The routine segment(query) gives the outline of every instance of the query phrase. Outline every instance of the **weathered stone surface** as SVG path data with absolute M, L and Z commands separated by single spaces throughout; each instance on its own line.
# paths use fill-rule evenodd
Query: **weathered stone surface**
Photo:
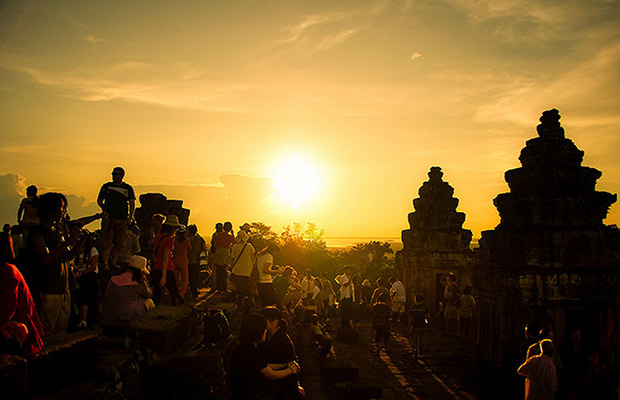
M 584 330 L 584 337 L 594 342 L 602 338 L 609 323 L 608 315 L 617 300 L 617 283 L 620 278 L 620 230 L 602 223 L 610 207 L 616 200 L 616 194 L 595 191 L 596 180 L 601 176 L 601 171 L 581 165 L 584 152 L 578 149 L 570 139 L 565 138 L 557 110 L 544 111 L 538 130 L 539 137 L 527 141 L 519 157 L 522 167 L 507 171 L 505 177 L 511 192 L 498 195 L 494 201 L 501 218 L 500 224 L 493 230 L 483 232 L 475 257 L 475 285 L 479 293 L 480 315 L 480 337 L 482 356 L 492 361 L 516 359 L 525 324 L 534 323 L 553 329 L 556 334 L 556 341 L 562 343 L 569 329 L 578 327 Z M 589 313 L 593 319 L 586 321 L 583 316 Z
M 184 307 L 168 306 L 161 305 L 151 310 L 142 318 L 131 323 L 126 329 L 127 336 L 141 340 L 145 346 L 157 354 L 164 355 L 171 353 L 184 343 L 191 335 L 197 331 L 197 315 L 188 308 Z
M 410 228 L 402 231 L 403 250 L 396 253 L 396 259 L 400 274 L 409 294 L 418 293 L 424 294 L 429 304 L 434 306 L 440 299 L 442 294 L 438 284 L 444 275 L 452 271 L 457 276 L 457 280 L 463 284 L 471 284 L 472 272 L 470 266 L 472 252 L 469 247 L 472 236 L 471 231 L 462 228 L 465 218 L 465 214 L 456 210 L 459 200 L 453 197 L 454 189 L 446 182 L 442 181 L 443 173 L 440 167 L 432 167 L 428 175 L 430 180 L 425 182 L 419 190 L 419 198 L 413 199 L 414 212 L 410 213 L 408 217 Z
M 0 398 L 17 399 L 27 398 L 26 389 L 28 386 L 28 363 L 26 359 L 22 357 L 14 355 L 2 354 L 0 357 L 0 392 L 1 390 Z
M 152 216 L 158 213 L 166 216 L 173 215 L 177 216 L 181 224 L 187 225 L 189 220 L 190 210 L 183 208 L 183 200 L 168 200 L 163 194 L 157 193 L 147 193 L 139 196 L 140 207 L 135 210 L 135 219 L 140 229 L 143 233 L 140 239 L 140 244 L 144 254 L 148 254 L 149 258 L 152 251 L 148 243 L 149 235 L 145 234 L 150 231 L 152 222 Z

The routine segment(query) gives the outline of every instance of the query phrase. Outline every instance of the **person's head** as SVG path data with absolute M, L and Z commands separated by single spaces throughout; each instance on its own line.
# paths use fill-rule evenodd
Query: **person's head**
M 41 222 L 48 221 L 53 223 L 58 222 L 62 219 L 62 215 L 64 204 L 63 196 L 59 193 L 49 192 L 51 193 L 46 193 L 40 196 L 37 208 L 37 213 L 39 218 Z
M 294 271 L 294 270 L 292 267 L 288 266 L 286 266 L 283 271 L 282 274 L 284 277 L 290 277 L 293 275 Z
M 389 280 L 388 279 L 390 285 L 394 284 L 396 281 L 397 280 L 393 277 L 390 277 Z
M 535 324 L 531 323 L 525 326 L 525 338 L 531 341 L 534 341 L 538 339 L 539 327 Z
M 415 297 L 415 302 L 418 304 L 420 304 L 424 302 L 424 295 L 422 294 L 417 294 Z
M 552 357 L 555 351 L 554 345 L 552 340 L 548 339 L 544 339 L 540 341 L 540 346 L 541 354 L 546 355 L 544 356 Z
M 165 234 L 172 235 L 170 236 L 174 235 L 177 229 L 177 226 L 172 225 L 168 224 L 164 224 L 161 228 L 161 232 Z
M 321 280 L 320 278 L 314 278 L 314 285 L 317 287 L 321 290 L 323 289 L 322 285 Z
M 223 224 L 221 223 L 216 223 L 215 228 L 216 232 L 222 232 L 223 230 Z
M 11 225 L 7 223 L 8 224 L 4 224 L 2 229 L 4 233 L 9 233 L 11 229 Z
M 539 334 L 539 338 L 544 339 L 549 339 L 553 341 L 555 337 L 553 330 L 552 330 L 548 328 L 544 328 L 540 330 Z
M 125 170 L 121 167 L 116 166 L 112 171 L 112 174 L 113 182 L 118 183 L 122 182 L 123 179 L 125 175 Z
M 248 241 L 249 237 L 247 233 L 245 231 L 241 230 L 237 233 L 236 240 L 236 242 L 240 244 L 242 243 L 246 243 Z
M 38 189 L 37 188 L 35 185 L 31 185 L 27 187 L 26 192 L 27 197 L 32 197 L 37 196 Z
M 281 312 L 277 307 L 269 306 L 264 308 L 259 312 L 263 315 L 267 321 L 267 329 L 270 334 L 272 334 L 281 329 L 286 331 L 288 327 L 286 321 L 283 317 Z
M 378 278 L 376 281 L 377 286 L 384 287 L 386 283 L 384 278 Z
M 252 313 L 245 317 L 241 325 L 239 336 L 239 341 L 243 344 L 257 344 L 265 340 L 267 329 L 267 320 L 262 314 Z
M 456 282 L 456 277 L 454 273 L 453 272 L 449 272 L 447 276 L 447 282 L 451 284 Z
M 240 225 L 240 230 L 241 230 L 248 234 L 249 236 L 251 229 L 251 225 L 248 223 L 244 223 L 241 227 Z
M 186 234 L 187 230 L 185 226 L 181 224 L 177 229 L 176 232 L 176 236 L 177 240 L 182 241 L 184 241 L 186 238 Z
M 370 287 L 371 285 L 370 281 L 368 280 L 370 279 L 364 279 L 362 283 L 362 286 L 366 286 Z
M 132 272 L 132 279 L 137 282 L 141 282 L 149 273 L 147 262 L 147 258 L 137 255 L 132 255 L 129 259 L 127 269 Z
M 227 221 L 228 222 L 225 222 L 223 226 L 223 230 L 226 232 L 231 232 L 233 226 L 231 222 Z
M 472 286 L 468 285 L 464 287 L 463 293 L 466 295 L 471 295 L 472 291 Z
M 165 222 L 166 218 L 163 214 L 162 214 L 157 213 L 152 216 L 152 222 L 155 224 L 160 226 Z
M 349 266 L 345 266 L 343 269 L 343 273 L 347 275 L 347 276 L 351 276 L 351 267 Z
M 387 302 L 388 296 L 387 298 L 387 293 L 384 292 L 379 294 L 378 299 L 379 302 Z
M 10 232 L 12 236 L 14 235 L 18 235 L 22 233 L 22 230 L 20 226 L 18 225 L 14 225 L 10 227 Z
M 196 235 L 198 230 L 197 231 L 197 226 L 194 224 L 192 224 L 188 226 L 188 231 L 191 236 Z
M 308 279 L 313 278 L 313 275 L 311 270 L 309 269 L 307 269 L 306 272 L 306 276 Z

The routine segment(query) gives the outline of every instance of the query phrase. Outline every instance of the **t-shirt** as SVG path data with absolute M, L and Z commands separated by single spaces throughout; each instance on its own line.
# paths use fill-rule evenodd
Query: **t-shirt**
M 251 344 L 240 344 L 234 351 L 231 356 L 231 372 L 233 387 L 235 391 L 233 399 L 252 399 L 263 393 L 266 387 L 267 381 L 260 372 L 264 368 L 268 366 L 262 354 L 257 347 Z
M 405 302 L 406 300 L 406 290 L 403 283 L 398 280 L 393 283 L 391 288 L 391 292 L 393 296 L 393 300 L 397 302 Z
M 389 327 L 389 322 L 392 315 L 392 311 L 390 306 L 382 302 L 378 302 L 373 305 L 371 310 L 372 320 L 373 325 L 376 329 L 377 327 L 384 328 Z
M 154 262 L 154 268 L 160 270 L 162 269 L 163 265 L 164 256 L 168 257 L 168 263 L 167 270 L 174 270 L 174 266 L 172 258 L 172 251 L 174 248 L 174 241 L 173 237 L 165 233 L 161 233 L 156 236 L 154 243 L 154 249 L 155 253 Z M 164 254 L 165 248 L 169 248 L 168 254 Z
M 348 298 L 354 299 L 354 288 L 353 284 L 351 280 L 347 275 L 343 273 L 335 278 L 336 282 L 341 285 L 340 292 L 340 300 Z
M 98 257 L 99 254 L 96 247 L 94 245 L 89 252 L 89 256 L 87 260 L 84 252 L 80 252 L 76 255 L 75 264 L 76 270 L 81 272 L 91 267 L 90 260 L 94 257 Z M 98 274 L 98 265 L 93 272 Z
M 271 283 L 272 281 L 271 275 L 264 271 L 273 265 L 273 256 L 269 253 L 261 253 L 257 259 L 257 267 L 259 276 L 258 279 L 258 283 Z
M 274 334 L 269 341 L 261 343 L 258 347 L 268 364 L 282 364 L 294 361 L 296 360 L 296 355 L 294 345 L 290 337 L 286 331 L 280 329 L 274 333 Z
M 60 246 L 62 239 L 62 234 L 58 229 L 54 228 L 50 229 L 41 225 L 37 225 L 31 231 L 28 237 L 27 249 L 29 259 L 28 263 L 29 273 L 37 290 L 41 293 L 50 294 L 64 294 L 69 292 L 69 271 L 67 262 L 60 260 L 48 264 L 44 264 L 37 255 L 34 249 L 34 238 L 38 235 L 42 236 L 48 252 L 52 252 L 55 249 Z
M 200 264 L 200 255 L 202 251 L 206 249 L 206 244 L 204 239 L 199 235 L 197 234 L 193 236 L 190 236 L 189 240 L 190 240 L 191 247 L 190 251 L 188 255 L 188 260 L 189 264 Z
M 124 182 L 117 184 L 113 182 L 107 182 L 101 188 L 98 197 L 98 201 L 102 200 L 106 211 L 107 211 L 112 219 L 126 219 L 130 217 L 129 212 L 129 208 L 130 200 L 134 200 L 136 199 L 133 187 Z
M 290 285 L 289 278 L 280 275 L 280 276 L 275 277 L 273 280 L 273 284 L 275 288 L 278 295 L 279 299 L 282 299 L 286 294 Z
M 253 246 L 249 243 L 236 243 L 232 246 L 231 253 L 232 264 L 233 262 L 232 270 L 233 274 L 240 276 L 244 276 L 249 277 L 251 273 L 253 265 L 253 257 L 255 250 Z
M 412 319 L 413 328 L 422 328 L 426 326 L 427 322 L 426 317 L 429 313 L 428 307 L 424 304 L 413 304 L 409 309 L 408 313 Z

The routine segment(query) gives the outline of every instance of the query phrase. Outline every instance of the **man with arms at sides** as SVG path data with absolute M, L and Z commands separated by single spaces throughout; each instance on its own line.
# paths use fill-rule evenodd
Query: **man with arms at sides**
M 551 358 L 555 350 L 552 340 L 546 339 L 542 339 L 540 343 L 541 354 L 528 358 L 517 370 L 518 374 L 526 377 L 525 386 L 525 400 L 554 400 L 558 385 L 556 368 Z
M 112 182 L 107 182 L 101 188 L 96 202 L 100 206 L 104 213 L 102 221 L 102 253 L 103 269 L 106 270 L 111 266 L 115 266 L 121 251 L 125 245 L 127 229 L 134 216 L 135 208 L 135 195 L 133 187 L 123 181 L 125 170 L 121 167 L 115 167 L 112 172 Z

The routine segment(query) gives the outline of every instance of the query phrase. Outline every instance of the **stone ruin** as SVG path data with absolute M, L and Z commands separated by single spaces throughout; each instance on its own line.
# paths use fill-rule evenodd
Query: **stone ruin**
M 518 354 L 525 324 L 532 322 L 555 331 L 557 343 L 563 343 L 572 328 L 581 328 L 585 343 L 601 343 L 612 323 L 611 317 L 617 303 L 620 278 L 620 233 L 616 227 L 602 224 L 610 207 L 616 200 L 616 194 L 595 191 L 596 182 L 601 176 L 601 172 L 593 168 L 582 166 L 584 152 L 578 149 L 570 139 L 565 138 L 558 111 L 554 109 L 543 112 L 537 129 L 539 137 L 528 140 L 519 157 L 522 167 L 507 171 L 504 176 L 511 192 L 499 194 L 493 201 L 502 221 L 492 230 L 483 232 L 479 248 L 475 251 L 474 286 L 479 296 L 481 354 L 485 360 L 519 363 Z
M 425 297 L 428 304 L 435 307 L 443 296 L 443 284 L 446 274 L 451 272 L 456 274 L 458 284 L 471 284 L 472 275 L 471 264 L 472 252 L 469 246 L 472 238 L 472 232 L 462 228 L 466 214 L 456 211 L 459 200 L 453 196 L 454 188 L 442 180 L 443 174 L 440 167 L 435 166 L 430 169 L 429 178 L 419 189 L 419 197 L 413 200 L 414 211 L 408 215 L 410 229 L 402 231 L 403 250 L 396 252 L 396 260 L 400 276 L 408 291 L 408 295 L 422 293 Z
M 135 210 L 135 219 L 142 233 L 140 240 L 140 245 L 143 253 L 147 258 L 151 257 L 151 247 L 148 242 L 152 221 L 152 216 L 158 213 L 166 216 L 173 215 L 177 216 L 181 224 L 187 225 L 189 220 L 190 210 L 182 207 L 184 201 L 180 200 L 168 200 L 163 194 L 157 193 L 149 193 L 139 195 L 140 207 Z

